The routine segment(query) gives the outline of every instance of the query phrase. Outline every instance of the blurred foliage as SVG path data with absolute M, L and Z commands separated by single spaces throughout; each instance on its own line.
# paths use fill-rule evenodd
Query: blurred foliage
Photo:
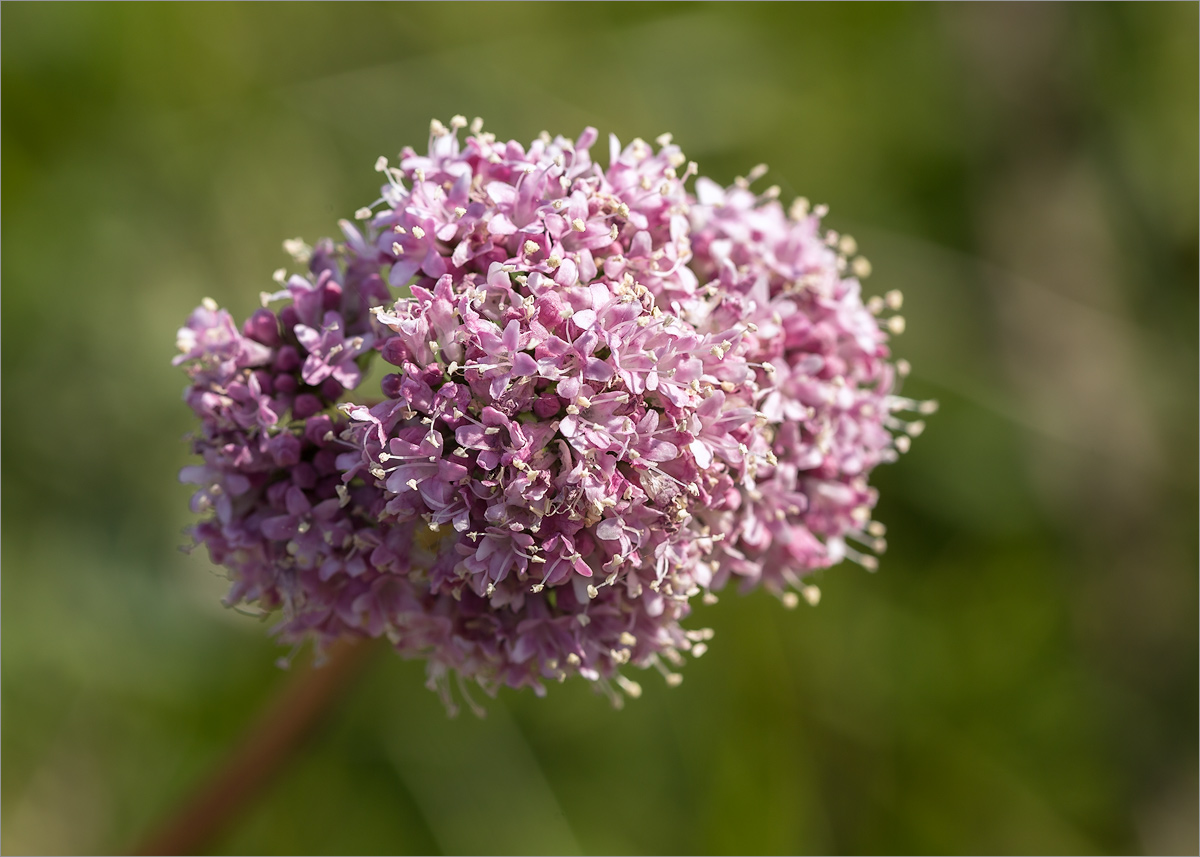
M 581 682 L 552 688 L 548 698 L 503 692 L 485 720 L 447 719 L 416 663 L 380 656 L 309 750 L 217 846 L 226 853 L 1192 852 L 1197 850 L 1197 5 L 455 4 L 4 4 L 2 15 L 3 393 L 3 851 L 10 853 L 119 852 L 180 801 L 282 680 L 264 626 L 218 606 L 223 584 L 202 555 L 180 554 L 188 492 L 174 477 L 187 460 L 181 374 L 170 366 L 176 328 L 205 294 L 245 315 L 283 258 L 282 238 L 322 236 L 376 192 L 375 157 L 425 142 L 429 118 L 481 114 L 502 138 L 596 127 L 626 140 L 670 131 L 705 173 L 725 182 L 763 160 L 784 192 L 831 204 L 830 226 L 854 233 L 874 264 L 873 290 L 904 289 L 909 327 L 896 349 L 916 367 L 908 390 L 943 403 L 909 456 L 876 474 L 892 547 L 876 576 L 850 565 L 824 572 L 822 605 L 789 613 L 768 597 L 729 594 L 694 617 L 718 636 L 678 690 L 647 680 L 645 697 L 618 712 Z

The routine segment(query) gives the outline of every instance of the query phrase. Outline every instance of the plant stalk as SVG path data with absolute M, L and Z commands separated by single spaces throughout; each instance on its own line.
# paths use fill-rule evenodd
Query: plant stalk
M 295 674 L 279 689 L 213 775 L 184 802 L 175 813 L 144 839 L 133 853 L 140 855 L 174 855 L 197 854 L 207 847 L 253 804 L 338 699 L 341 691 L 360 670 L 374 647 L 369 641 L 341 640 L 330 647 L 325 662 L 319 666 L 311 664 Z

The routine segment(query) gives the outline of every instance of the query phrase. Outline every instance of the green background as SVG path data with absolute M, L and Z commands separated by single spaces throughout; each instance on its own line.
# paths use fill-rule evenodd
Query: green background
M 376 156 L 426 142 L 429 119 L 481 115 L 497 135 L 528 140 L 543 129 L 573 135 L 589 123 L 624 140 L 670 132 L 705 173 L 725 183 L 765 160 L 769 182 L 831 206 L 829 226 L 853 234 L 874 265 L 869 291 L 904 290 L 908 330 L 895 347 L 916 368 L 906 390 L 943 404 L 908 456 L 875 474 L 891 547 L 875 576 L 849 564 L 823 573 L 821 606 L 788 612 L 766 595 L 728 595 L 696 615 L 717 637 L 677 690 L 646 676 L 644 697 L 618 712 L 581 682 L 551 687 L 548 699 L 503 691 L 486 720 L 446 718 L 418 663 L 377 656 L 319 735 L 214 847 L 220 852 L 343 853 L 1197 852 L 1197 5 L 692 5 L 150 5 L 4 4 L 2 12 L 3 304 L 2 848 L 7 854 L 122 851 L 181 801 L 284 680 L 263 625 L 218 605 L 224 586 L 202 553 L 180 554 L 189 490 L 176 482 L 191 421 L 171 359 L 176 328 L 206 294 L 244 317 L 285 259 L 281 239 L 322 236 L 377 193 Z

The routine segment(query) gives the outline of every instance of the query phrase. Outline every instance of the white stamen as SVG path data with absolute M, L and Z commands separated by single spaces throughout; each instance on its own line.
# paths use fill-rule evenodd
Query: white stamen
M 283 242 L 283 249 L 297 261 L 301 263 L 306 263 L 311 259 L 312 248 L 300 238 L 288 239 Z
M 807 217 L 810 211 L 810 201 L 805 197 L 798 197 L 792 204 L 789 209 L 789 217 L 797 222 Z
M 615 680 L 622 690 L 631 698 L 635 699 L 640 698 L 642 691 L 641 685 L 634 681 L 629 679 L 622 675 L 618 674 Z M 574 656 L 573 653 L 567 658 Z

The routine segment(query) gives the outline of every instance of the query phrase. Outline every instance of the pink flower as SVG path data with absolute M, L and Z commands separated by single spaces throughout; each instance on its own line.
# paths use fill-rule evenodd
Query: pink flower
M 202 422 L 193 446 L 205 461 L 180 475 L 199 487 L 193 508 L 214 511 L 194 532 L 235 580 L 228 600 L 282 613 L 278 631 L 286 639 L 387 636 L 401 653 L 428 658 L 430 681 L 449 700 L 447 674 L 474 679 L 487 691 L 580 675 L 615 697 L 640 692 L 623 669 L 655 666 L 674 684 L 685 653 L 702 654 L 711 632 L 683 630 L 693 597 L 711 595 L 735 575 L 745 588 L 761 584 L 790 604 L 818 593 L 805 576 L 848 557 L 874 569 L 883 527 L 870 519 L 876 496 L 867 479 L 876 464 L 894 460 L 923 425 L 897 418 L 897 411 L 933 409 L 899 396 L 886 340 L 903 322 L 878 315 L 899 308 L 898 292 L 864 303 L 856 274 L 868 271 L 851 240 L 825 231 L 803 201 L 786 214 L 772 191 L 754 194 L 747 179 L 727 189 L 699 177 L 694 195 L 684 185 L 696 171 L 667 136 L 622 147 L 612 138 L 607 170 L 590 159 L 597 134 L 501 143 L 478 127 L 460 144 L 460 116 L 448 127 L 434 122 L 427 155 L 406 148 L 397 167 L 378 162 L 387 180 L 377 204 L 359 212 L 363 230 L 342 221 L 343 244 L 287 242 L 311 272 L 291 277 L 239 331 L 226 312 L 205 304 L 179 333 L 180 358 L 192 381 L 186 397 Z M 365 363 L 377 354 L 394 369 L 375 394 L 360 391 Z M 410 295 L 393 300 L 379 272 Z

